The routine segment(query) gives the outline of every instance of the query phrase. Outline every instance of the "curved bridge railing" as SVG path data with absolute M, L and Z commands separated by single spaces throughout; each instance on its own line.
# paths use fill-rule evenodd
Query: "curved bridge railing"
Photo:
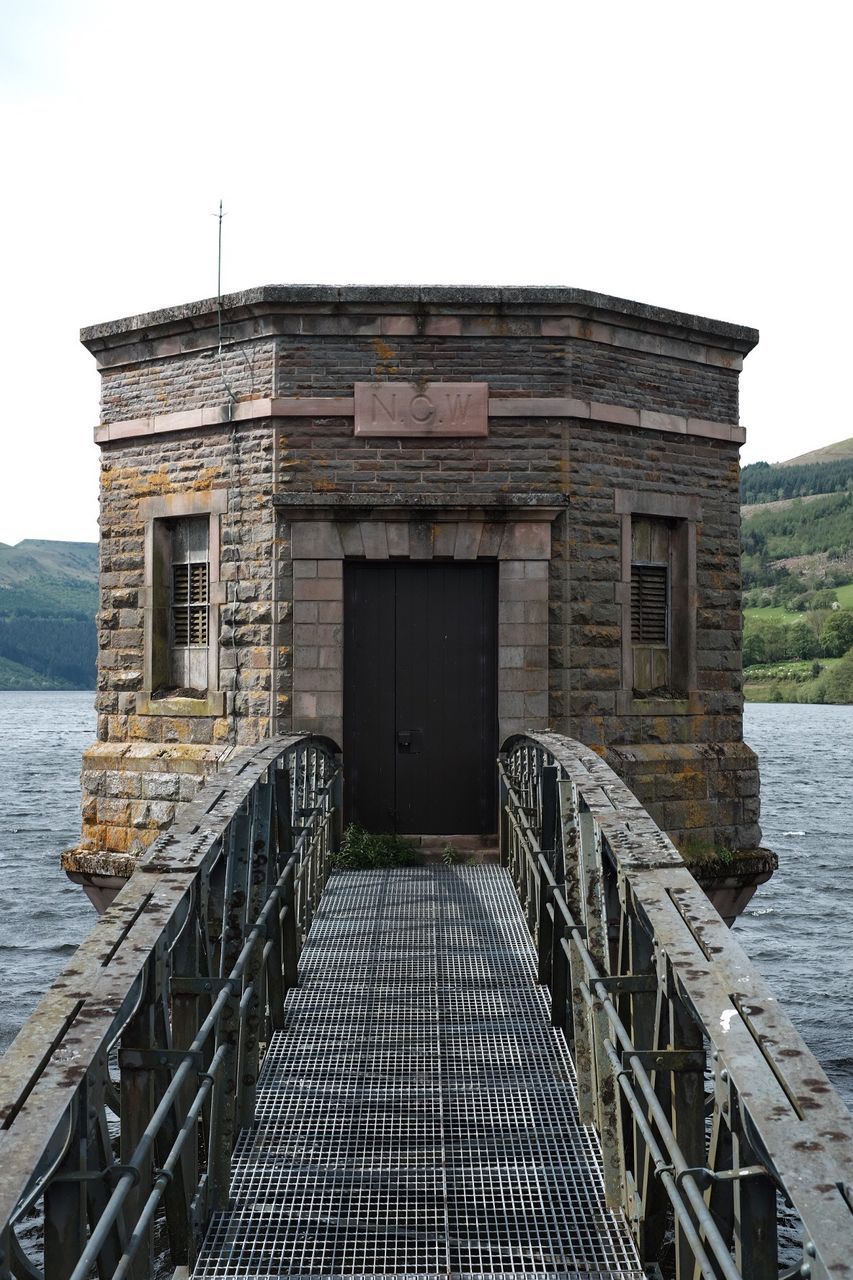
M 4 1057 L 0 1096 L 0 1278 L 86 1280 L 91 1275 L 140 1278 L 151 1275 L 157 1225 L 160 1266 L 191 1265 L 211 1214 L 228 1203 L 232 1149 L 238 1130 L 252 1122 L 259 1064 L 272 1030 L 282 1025 L 284 994 L 296 981 L 299 951 L 328 872 L 329 856 L 339 839 L 341 769 L 336 747 L 326 740 L 292 735 L 245 750 L 225 767 L 146 854 L 123 889 L 39 1005 Z M 23 1242 L 34 1214 L 43 1216 L 42 1259 L 35 1260 Z
M 787 1277 L 853 1277 L 853 1120 L 823 1071 L 683 863 L 676 849 L 613 771 L 595 753 L 566 737 L 545 733 L 509 739 L 500 757 L 502 862 L 510 868 L 538 950 L 540 980 L 551 989 L 552 1023 L 565 1031 L 576 1067 L 582 1121 L 595 1126 L 601 1143 L 608 1204 L 626 1213 L 645 1264 L 658 1262 L 666 1233 L 673 1230 L 677 1280 L 779 1280 L 777 1198 L 795 1209 L 802 1226 L 802 1256 Z

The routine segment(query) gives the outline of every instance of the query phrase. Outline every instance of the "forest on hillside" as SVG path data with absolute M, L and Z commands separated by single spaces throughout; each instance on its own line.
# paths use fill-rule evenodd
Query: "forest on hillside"
M 751 585 L 760 566 L 784 559 L 825 552 L 829 559 L 842 560 L 853 544 L 853 490 L 833 494 L 807 503 L 794 501 L 790 506 L 754 511 L 742 525 L 743 572 L 746 586 Z
M 91 689 L 95 687 L 97 647 L 95 616 L 98 604 L 97 545 L 27 540 L 12 547 L 0 544 L 0 690 L 47 689 Z
M 795 466 L 770 466 L 761 463 L 744 469 L 743 498 L 750 508 L 743 521 L 741 537 L 745 616 L 743 654 L 748 694 L 774 700 L 853 703 L 853 458 Z M 790 499 L 783 505 L 772 505 L 781 498 Z
M 741 472 L 741 502 L 745 505 L 770 502 L 816 494 L 827 494 L 842 491 L 853 485 L 853 456 L 832 461 L 790 465 L 761 462 L 745 466 Z

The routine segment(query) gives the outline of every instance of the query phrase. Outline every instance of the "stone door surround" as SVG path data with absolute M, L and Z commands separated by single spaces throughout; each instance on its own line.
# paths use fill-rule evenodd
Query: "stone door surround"
M 290 522 L 293 581 L 293 730 L 317 733 L 343 741 L 343 568 L 346 559 L 429 561 L 442 558 L 459 561 L 489 558 L 499 564 L 498 625 L 498 710 L 500 739 L 530 729 L 548 727 L 548 578 L 551 549 L 551 521 L 566 507 L 555 495 L 541 494 L 478 500 L 470 505 L 444 495 L 419 495 L 415 503 L 389 495 L 367 499 L 361 495 L 287 494 L 273 498 L 280 517 Z

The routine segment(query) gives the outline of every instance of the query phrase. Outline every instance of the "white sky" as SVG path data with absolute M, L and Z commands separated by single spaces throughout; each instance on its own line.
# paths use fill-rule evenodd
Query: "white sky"
M 763 337 L 742 375 L 742 419 L 750 432 L 742 460 L 778 460 L 851 435 L 846 323 L 851 295 L 849 9 L 840 4 L 733 3 L 453 0 L 405 3 L 178 0 L 0 0 L 0 369 L 3 409 L 0 455 L 0 538 L 96 539 L 98 375 L 76 334 L 84 325 L 211 295 L 216 291 L 216 203 L 225 201 L 224 291 L 268 283 L 456 283 L 573 285 L 758 327 Z

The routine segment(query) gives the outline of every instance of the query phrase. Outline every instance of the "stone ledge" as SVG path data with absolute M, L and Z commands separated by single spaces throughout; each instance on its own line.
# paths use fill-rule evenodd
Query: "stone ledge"
M 196 409 L 100 424 L 94 428 L 94 442 L 104 444 L 174 432 L 193 431 L 276 418 L 299 417 L 318 418 L 337 417 L 354 418 L 354 397 L 324 396 L 320 397 L 297 397 L 257 398 L 241 401 L 235 405 L 206 406 Z M 740 425 L 567 397 L 490 396 L 488 404 L 489 418 L 556 418 L 588 420 L 661 433 L 720 440 L 743 445 L 747 431 Z M 400 436 L 412 440 L 428 438 L 400 432 Z
M 83 752 L 83 770 L 115 770 L 121 772 L 146 772 L 192 774 L 203 774 L 213 765 L 214 772 L 233 748 L 197 744 L 136 742 L 130 743 L 96 742 Z
M 669 766 L 687 763 L 699 758 L 719 769 L 752 767 L 757 769 L 757 757 L 751 747 L 742 740 L 722 743 L 636 743 L 608 746 L 607 755 L 612 755 L 625 765 L 661 764 Z M 613 766 L 618 774 L 618 765 Z
M 136 695 L 136 714 L 142 716 L 164 716 L 218 717 L 224 715 L 225 697 L 224 691 L 212 691 L 204 698 L 175 697 L 153 698 L 149 693 L 141 692 Z
M 616 714 L 620 716 L 684 716 L 701 714 L 703 710 L 703 698 L 701 692 L 693 691 L 683 696 L 669 697 L 637 697 L 631 691 L 619 690 L 616 694 Z
M 138 861 L 137 857 L 129 854 L 121 854 L 105 850 L 95 850 L 84 845 L 80 845 L 61 853 L 61 867 L 67 873 L 75 872 L 82 875 L 105 877 L 115 877 L 125 880 L 130 876 Z
M 200 300 L 82 328 L 80 339 L 93 352 L 110 346 L 110 340 L 135 335 L 150 340 L 156 336 L 213 327 L 221 307 L 228 328 L 235 322 L 277 312 L 339 316 L 388 314 L 427 321 L 430 313 L 441 316 L 473 314 L 493 315 L 504 329 L 512 318 L 534 314 L 548 324 L 566 318 L 588 321 L 619 321 L 630 327 L 695 342 L 714 338 L 718 347 L 746 354 L 757 344 L 759 334 L 754 328 L 572 287 L 396 286 L 265 285 L 215 298 Z
M 774 851 L 763 848 L 736 851 L 724 860 L 721 856 L 697 858 L 682 850 L 685 865 L 724 921 L 730 927 L 746 908 L 760 885 L 768 881 L 778 868 L 778 858 Z

